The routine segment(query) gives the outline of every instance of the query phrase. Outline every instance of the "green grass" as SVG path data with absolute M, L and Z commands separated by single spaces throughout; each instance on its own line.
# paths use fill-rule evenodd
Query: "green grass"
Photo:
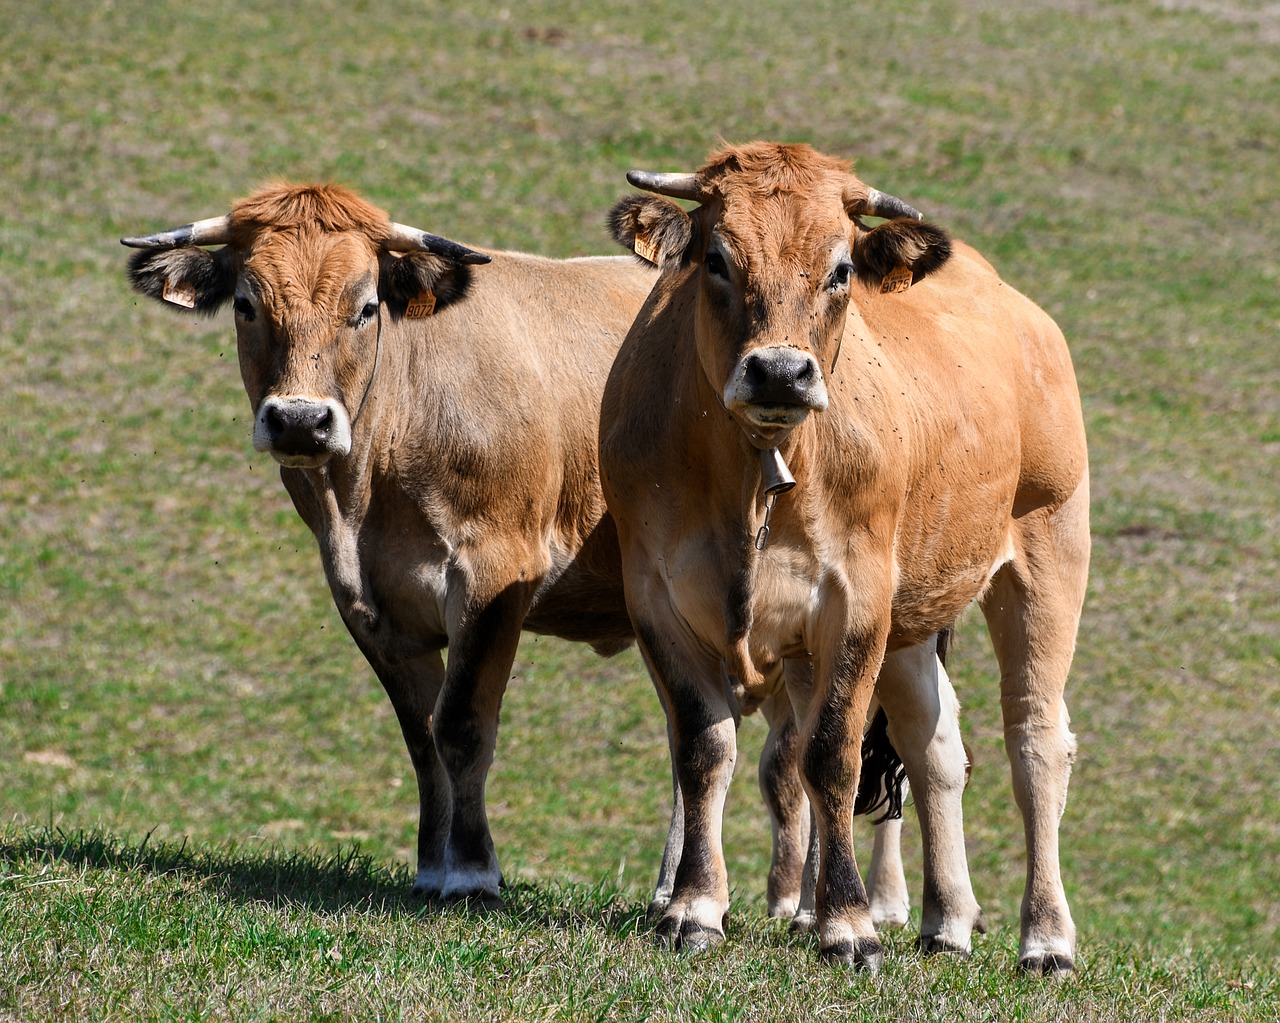
M 1280 369 L 1277 19 L 1266 5 L 939 2 L 710 5 L 535 0 L 526 4 L 205 3 L 0 4 L 0 361 L 0 1019 L 1046 1019 L 1280 1019 Z M 748 720 L 725 832 L 735 909 L 727 946 L 699 959 L 654 951 L 641 915 L 664 839 L 669 783 L 659 706 L 633 652 L 607 662 L 566 643 L 527 637 L 514 672 L 489 791 L 495 836 L 511 888 L 509 910 L 485 918 L 407 900 L 416 819 L 411 772 L 391 709 L 332 609 L 313 546 L 270 465 L 252 452 L 230 321 L 186 321 L 128 292 L 119 237 L 216 214 L 266 177 L 336 179 L 357 187 L 401 220 L 468 242 L 567 255 L 611 250 L 602 221 L 629 168 L 693 169 L 720 137 L 802 140 L 858 159 L 859 172 L 975 244 L 1064 326 L 1077 363 L 1093 460 L 1094 571 L 1068 698 L 1081 749 L 1063 827 L 1063 868 L 1080 935 L 1080 975 L 1061 987 L 1026 983 L 1013 974 L 1024 851 L 1005 764 L 993 661 L 977 614 L 963 620 L 952 666 L 977 764 L 965 808 L 973 882 L 992 926 L 970 962 L 917 959 L 910 931 L 890 938 L 890 964 L 877 980 L 824 969 L 811 945 L 762 919 L 768 839 L 752 773 L 763 730 Z M 909 881 L 919 902 L 915 824 L 907 831 Z

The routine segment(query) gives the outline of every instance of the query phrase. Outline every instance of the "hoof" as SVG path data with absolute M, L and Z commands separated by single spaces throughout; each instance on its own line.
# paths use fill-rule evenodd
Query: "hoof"
M 1071 975 L 1075 969 L 1073 957 L 1067 954 L 1045 952 L 1032 954 L 1020 958 L 1017 965 L 1020 973 L 1030 976 L 1056 980 L 1061 980 Z
M 973 926 L 973 932 L 980 934 L 988 934 L 988 924 L 986 920 L 984 912 L 979 907 Z
M 439 886 L 421 882 L 417 882 L 413 886 L 410 893 L 410 897 L 420 898 L 428 902 L 434 902 L 440 900 L 441 896 L 441 890 Z
M 835 965 L 850 967 L 874 974 L 883 966 L 885 954 L 883 945 L 876 938 L 859 938 L 851 941 L 840 942 L 836 944 L 822 949 L 821 954 L 825 960 Z
M 680 922 L 672 918 L 666 918 L 659 925 L 655 933 L 655 940 L 661 948 L 694 954 L 706 951 L 724 942 L 726 936 L 720 931 L 706 928 L 691 919 Z
M 471 912 L 482 913 L 487 913 L 502 909 L 505 903 L 501 895 L 497 893 L 481 890 L 482 891 L 452 893 L 444 900 L 448 906 L 464 909 Z
M 793 917 L 789 926 L 790 930 L 795 933 L 808 933 L 814 930 L 817 926 L 817 921 L 816 914 L 811 911 L 798 911 Z
M 669 898 L 659 898 L 655 897 L 648 905 L 646 912 L 646 919 L 651 923 L 656 924 L 664 915 L 669 905 Z
M 940 954 L 952 954 L 967 958 L 971 956 L 971 949 L 966 946 L 960 946 L 946 939 L 940 935 L 927 935 L 921 934 L 917 940 L 917 946 L 922 955 L 929 956 Z

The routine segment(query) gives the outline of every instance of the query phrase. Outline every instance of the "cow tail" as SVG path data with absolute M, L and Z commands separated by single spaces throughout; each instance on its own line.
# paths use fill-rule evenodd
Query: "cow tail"
M 864 734 L 862 746 L 862 763 L 859 785 L 854 808 L 855 815 L 870 814 L 882 809 L 884 813 L 872 822 L 878 824 L 887 820 L 902 818 L 902 789 L 906 776 L 905 768 L 888 735 L 888 718 L 883 708 L 878 708 Z

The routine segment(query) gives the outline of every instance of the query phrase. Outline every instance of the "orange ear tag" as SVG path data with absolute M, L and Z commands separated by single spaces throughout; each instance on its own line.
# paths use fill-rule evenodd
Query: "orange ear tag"
M 175 305 L 190 309 L 196 308 L 196 292 L 194 287 L 188 283 L 178 282 L 171 282 L 167 277 L 163 284 L 162 296 L 163 300 Z
M 659 264 L 659 253 L 658 249 L 645 235 L 637 233 L 634 239 L 633 246 L 634 251 L 638 256 L 656 266 Z
M 899 265 L 882 279 L 881 294 L 898 293 L 908 290 L 913 281 L 913 272 L 904 265 Z
M 426 318 L 432 315 L 436 306 L 436 297 L 433 292 L 426 290 L 419 293 L 417 297 L 408 303 L 405 314 L 407 319 L 419 319 Z

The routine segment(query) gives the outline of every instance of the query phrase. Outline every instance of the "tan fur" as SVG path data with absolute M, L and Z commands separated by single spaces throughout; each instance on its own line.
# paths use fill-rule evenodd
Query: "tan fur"
M 602 653 L 614 653 L 631 643 L 615 535 L 600 493 L 596 455 L 599 399 L 615 350 L 656 276 L 626 257 L 555 260 L 499 251 L 469 274 L 442 256 L 401 256 L 383 251 L 391 222 L 383 211 L 337 186 L 276 184 L 232 204 L 232 245 L 216 255 L 198 247 L 144 254 L 134 267 L 134 286 L 159 299 L 171 277 L 200 284 L 202 307 L 211 311 L 234 297 L 242 378 L 257 422 L 265 408 L 324 408 L 347 427 L 343 439 L 296 457 L 278 449 L 264 426 L 261 448 L 292 462 L 281 477 L 317 542 L 335 605 L 392 699 L 418 777 L 420 809 L 417 891 L 496 900 L 500 874 L 485 815 L 482 789 L 495 746 L 499 707 L 521 627 L 590 643 Z M 414 258 L 446 285 L 442 303 L 426 319 L 410 319 L 387 288 Z M 790 847 L 802 844 L 807 812 L 792 807 L 774 830 L 786 832 L 771 880 L 779 903 L 799 887 L 800 866 Z M 777 769 L 797 788 L 793 755 Z M 372 303 L 377 313 L 365 323 L 360 314 Z
M 705 757 L 732 756 L 732 745 L 706 744 L 721 709 L 720 661 L 740 665 L 743 684 L 766 683 L 780 657 L 812 657 L 815 693 L 801 726 L 801 757 L 824 851 L 817 917 L 826 954 L 875 966 L 878 954 L 853 861 L 850 812 L 858 775 L 857 740 L 885 652 L 917 646 L 981 597 L 1001 662 L 1006 729 L 1017 794 L 1028 823 L 1029 872 L 1021 960 L 1032 971 L 1055 972 L 1070 963 L 1075 938 L 1057 870 L 1057 827 L 1071 752 L 1062 695 L 1078 622 L 1088 560 L 1087 457 L 1078 395 L 1065 342 L 1051 319 L 1006 283 L 970 248 L 958 244 L 950 261 L 900 295 L 833 283 L 841 260 L 856 259 L 867 230 L 849 218 L 848 198 L 869 192 L 842 164 L 803 148 L 758 144 L 718 154 L 699 175 L 707 200 L 692 213 L 694 246 L 682 261 L 664 253 L 664 272 L 622 347 L 606 388 L 601 428 L 601 464 L 606 498 L 618 526 L 630 612 L 669 705 L 681 710 L 675 740 L 692 787 L 705 769 L 709 781 L 685 800 L 708 825 L 716 819 L 720 771 Z M 820 367 L 830 404 L 777 425 L 751 406 L 725 408 L 726 384 L 755 353 L 796 351 Z M 662 927 L 669 933 L 716 926 L 714 902 L 728 887 L 717 865 L 719 837 L 708 827 L 686 832 L 686 854 L 712 867 L 678 885 Z M 777 500 L 768 548 L 757 555 L 748 542 L 764 515 L 756 448 L 778 446 L 800 486 Z M 733 281 L 714 280 L 701 261 L 711 243 L 729 250 Z M 745 607 L 735 605 L 733 581 L 747 565 L 751 582 Z

